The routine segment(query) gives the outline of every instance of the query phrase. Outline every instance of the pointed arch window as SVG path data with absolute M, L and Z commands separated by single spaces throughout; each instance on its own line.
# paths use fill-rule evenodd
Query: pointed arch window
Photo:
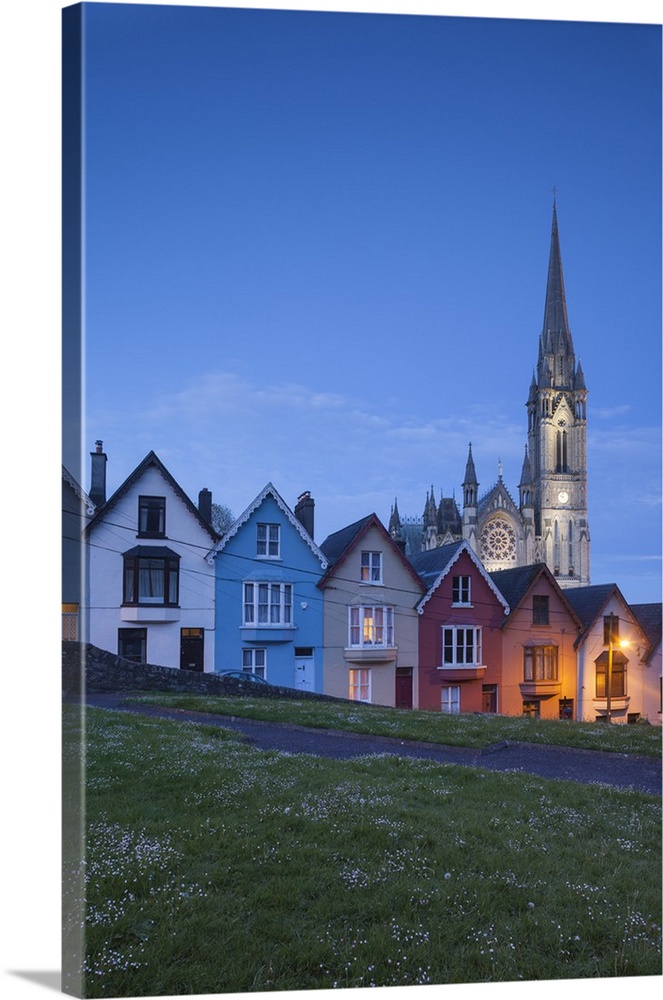
M 568 470 L 568 455 L 567 434 L 566 430 L 558 430 L 556 438 L 556 473 L 566 473 Z

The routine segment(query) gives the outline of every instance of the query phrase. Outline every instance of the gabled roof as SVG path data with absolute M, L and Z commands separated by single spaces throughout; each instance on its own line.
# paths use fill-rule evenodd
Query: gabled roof
M 329 565 L 323 578 L 318 582 L 318 586 L 323 588 L 329 578 L 346 559 L 356 546 L 372 527 L 376 528 L 383 537 L 386 544 L 406 569 L 422 591 L 425 591 L 425 584 L 374 512 L 330 535 L 322 542 L 320 547 L 328 561 Z
M 211 563 L 224 548 L 228 541 L 235 536 L 242 527 L 259 508 L 267 498 L 271 496 L 283 514 L 311 550 L 315 557 L 319 559 L 323 572 L 327 567 L 327 559 L 321 550 L 316 544 L 298 519 L 285 502 L 271 482 L 269 482 L 240 516 L 235 521 L 217 542 L 211 551 L 206 556 L 207 561 Z
M 509 604 L 503 595 L 495 585 L 467 541 L 463 540 L 418 554 L 412 557 L 411 562 L 424 581 L 430 585 L 426 594 L 419 603 L 418 608 L 419 614 L 423 613 L 423 609 L 440 584 L 444 580 L 463 553 L 467 553 L 480 575 L 485 581 L 503 607 L 505 614 L 509 614 Z
M 171 487 L 193 516 L 214 541 L 219 537 L 210 524 L 203 518 L 198 509 L 157 456 L 154 451 L 150 451 L 142 461 L 102 507 L 98 509 L 95 515 L 86 527 L 87 533 L 91 532 L 94 528 L 139 481 L 149 468 L 155 468 Z
M 497 587 L 507 601 L 512 612 L 516 610 L 536 581 L 545 576 L 553 586 L 579 630 L 582 628 L 583 623 L 568 599 L 570 592 L 561 588 L 545 563 L 537 563 L 525 566 L 491 572 L 490 576 Z
M 62 479 L 72 490 L 77 497 L 83 502 L 86 508 L 86 515 L 91 516 L 94 514 L 96 509 L 93 502 L 77 481 L 64 465 L 62 465 Z
M 616 583 L 603 584 L 572 588 L 567 592 L 568 599 L 582 623 L 585 630 L 589 629 L 600 616 L 611 597 L 616 594 L 621 598 Z

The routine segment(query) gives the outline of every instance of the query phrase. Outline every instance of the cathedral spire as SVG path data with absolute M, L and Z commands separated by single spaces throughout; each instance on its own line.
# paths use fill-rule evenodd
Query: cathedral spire
M 556 203 L 556 199 L 553 203 L 552 226 L 543 325 L 539 346 L 538 377 L 539 386 L 546 384 L 559 388 L 572 388 L 575 370 L 575 359 L 573 342 L 568 319 L 561 256 Z

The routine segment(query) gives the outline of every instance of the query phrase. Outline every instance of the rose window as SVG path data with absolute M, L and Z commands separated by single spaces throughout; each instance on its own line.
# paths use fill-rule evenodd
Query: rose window
M 482 559 L 498 561 L 511 560 L 515 559 L 516 545 L 515 533 L 510 525 L 504 519 L 495 519 L 488 524 L 481 535 L 481 551 Z

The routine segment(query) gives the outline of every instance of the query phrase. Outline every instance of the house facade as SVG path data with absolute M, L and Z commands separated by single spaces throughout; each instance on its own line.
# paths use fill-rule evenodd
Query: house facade
M 240 670 L 263 677 L 270 683 L 296 689 L 321 693 L 323 688 L 323 602 L 317 584 L 328 563 L 312 538 L 314 503 L 308 492 L 301 495 L 293 513 L 272 484 L 268 484 L 208 553 L 205 561 L 215 574 L 216 608 L 217 606 L 215 671 Z
M 616 584 L 607 584 L 580 588 L 568 596 L 583 624 L 583 629 L 577 640 L 578 682 L 578 719 L 582 721 L 609 721 L 613 723 L 634 723 L 643 718 L 660 724 L 660 659 L 657 666 L 656 646 L 660 647 L 660 605 L 647 606 L 648 613 L 643 606 L 639 615 L 627 603 Z M 656 619 L 656 608 L 658 619 L 658 641 L 647 626 Z
M 218 537 L 211 526 L 211 492 L 201 490 L 198 509 L 152 450 L 110 498 L 106 501 L 106 456 L 100 441 L 92 455 L 92 480 L 98 509 L 86 528 L 89 641 L 99 647 L 134 661 L 198 671 L 214 670 L 215 621 L 215 597 L 214 570 L 204 558 Z
M 582 630 L 582 623 L 568 600 L 569 591 L 563 591 L 547 566 L 540 564 L 493 572 L 490 577 L 510 607 L 509 616 L 503 621 L 501 705 L 500 712 L 509 715 L 527 715 L 538 718 L 557 719 L 578 719 L 576 641 Z
M 501 713 L 502 659 L 502 625 L 509 612 L 509 606 L 466 541 L 462 541 L 435 548 L 412 557 L 411 562 L 424 581 L 430 585 L 417 607 L 419 618 L 419 708 L 449 713 L 472 712 Z
M 405 708 L 419 707 L 418 672 L 418 617 L 416 606 L 426 590 L 425 585 L 374 513 L 327 537 L 320 547 L 329 565 L 319 584 L 319 590 L 324 596 L 324 693 L 343 698 Z
M 648 603 L 646 604 L 629 605 L 647 639 L 648 647 L 642 662 L 643 668 L 642 689 L 643 717 L 652 724 L 662 725 L 663 691 L 662 622 L 662 603 Z

